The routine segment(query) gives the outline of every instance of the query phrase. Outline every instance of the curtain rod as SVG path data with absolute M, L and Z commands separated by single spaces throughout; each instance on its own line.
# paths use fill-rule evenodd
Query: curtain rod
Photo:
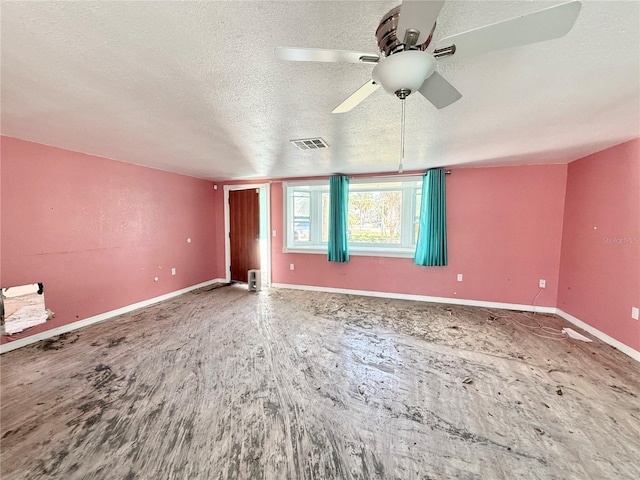
M 409 177 L 413 177 L 420 176 L 425 173 L 421 171 L 413 173 L 391 174 L 382 174 L 376 175 L 364 174 L 355 176 L 351 175 L 349 177 L 350 179 L 363 178 L 386 178 Z M 273 179 L 267 181 L 271 184 L 276 183 L 281 183 L 289 181 L 302 181 L 295 178 L 291 179 Z M 307 178 L 305 177 L 306 180 L 313 180 L 324 179 L 324 177 L 311 177 Z M 445 170 L 445 174 L 448 175 L 452 174 L 451 170 Z
M 420 176 L 424 174 L 423 172 L 417 172 L 413 173 L 391 174 L 369 175 L 368 174 L 353 176 L 349 176 L 350 179 L 365 178 L 383 178 L 406 177 L 413 177 Z M 451 170 L 445 170 L 445 174 L 448 175 L 452 174 Z

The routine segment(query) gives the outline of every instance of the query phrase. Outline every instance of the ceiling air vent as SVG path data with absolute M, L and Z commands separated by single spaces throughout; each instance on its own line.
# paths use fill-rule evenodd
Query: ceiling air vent
M 318 138 L 301 139 L 295 140 L 291 140 L 291 142 L 294 146 L 300 150 L 307 150 L 328 148 L 327 143 L 323 139 L 318 137 Z

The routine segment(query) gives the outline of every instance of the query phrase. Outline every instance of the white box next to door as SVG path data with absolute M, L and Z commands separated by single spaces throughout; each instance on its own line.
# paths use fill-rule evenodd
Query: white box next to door
M 262 286 L 261 277 L 261 270 L 248 270 L 248 291 L 260 291 Z

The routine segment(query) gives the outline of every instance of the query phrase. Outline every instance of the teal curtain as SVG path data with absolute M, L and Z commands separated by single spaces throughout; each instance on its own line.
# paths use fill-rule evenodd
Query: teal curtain
M 429 169 L 423 177 L 418 236 L 414 258 L 414 264 L 422 266 L 447 266 L 446 204 L 445 185 L 445 169 Z
M 347 176 L 335 175 L 330 178 L 330 194 L 329 217 L 328 242 L 328 261 L 333 262 L 349 262 L 347 219 L 348 217 L 349 179 Z

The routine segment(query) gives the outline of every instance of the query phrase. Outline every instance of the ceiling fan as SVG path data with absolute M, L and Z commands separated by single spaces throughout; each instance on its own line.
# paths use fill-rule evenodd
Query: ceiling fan
M 582 4 L 578 1 L 572 1 L 508 20 L 492 24 L 441 39 L 430 53 L 426 50 L 431 44 L 436 26 L 436 20 L 445 1 L 403 0 L 402 4 L 392 9 L 384 16 L 375 32 L 380 53 L 376 54 L 342 50 L 277 47 L 276 56 L 283 60 L 302 61 L 357 63 L 375 64 L 371 79 L 335 108 L 331 113 L 343 113 L 351 110 L 381 86 L 386 92 L 394 94 L 402 100 L 417 90 L 438 109 L 444 108 L 460 99 L 462 95 L 436 70 L 436 60 L 445 57 L 460 60 L 484 53 L 562 37 L 570 31 L 576 20 Z

